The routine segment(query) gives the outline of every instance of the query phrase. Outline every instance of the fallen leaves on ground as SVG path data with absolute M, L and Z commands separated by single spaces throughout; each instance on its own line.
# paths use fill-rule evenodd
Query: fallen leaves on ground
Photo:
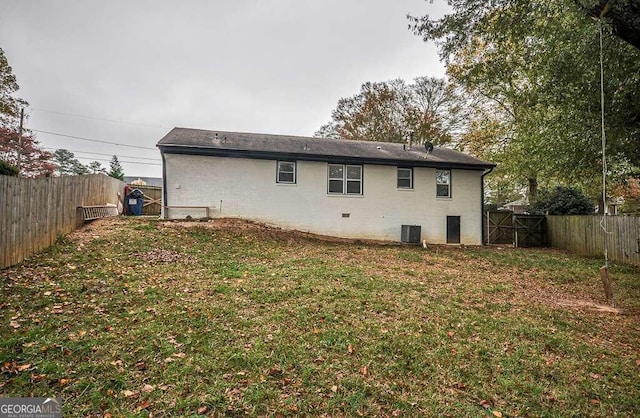
M 160 248 L 155 248 L 146 252 L 136 253 L 132 255 L 149 263 L 172 263 L 178 261 L 181 257 L 181 255 L 175 251 L 168 250 Z
M 415 248 L 326 239 L 236 221 L 196 223 L 186 228 L 181 224 L 117 219 L 105 224 L 93 223 L 89 232 L 76 231 L 44 254 L 2 273 L 1 325 L 8 338 L 2 351 L 2 393 L 28 394 L 36 389 L 62 391 L 79 415 L 103 416 L 152 415 L 245 415 L 408 416 L 429 415 L 434 405 L 451 405 L 451 415 L 479 412 L 497 417 L 522 414 L 525 409 L 534 415 L 567 413 L 567 405 L 581 403 L 579 412 L 587 416 L 597 411 L 633 415 L 635 388 L 624 384 L 640 365 L 637 336 L 634 313 L 625 306 L 624 313 L 583 311 L 588 304 L 562 304 L 566 300 L 587 300 L 597 304 L 602 290 L 578 276 L 565 284 L 552 281 L 560 274 L 587 276 L 590 262 L 551 251 L 439 247 Z M 512 379 L 513 364 L 523 385 L 549 387 L 540 397 L 532 399 L 496 384 L 497 378 Z M 596 354 L 597 364 L 572 352 L 585 346 Z M 620 370 L 620 378 L 610 379 L 609 370 Z M 481 401 L 473 393 L 492 397 Z M 84 233 L 86 242 L 74 241 Z M 620 303 L 635 303 L 630 297 Z

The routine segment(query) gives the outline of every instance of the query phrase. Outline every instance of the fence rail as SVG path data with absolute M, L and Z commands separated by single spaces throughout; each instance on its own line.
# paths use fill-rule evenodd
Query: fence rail
M 103 175 L 69 176 L 53 178 L 27 179 L 0 175 L 0 269 L 16 264 L 33 254 L 46 248 L 53 244 L 59 236 L 69 233 L 77 227 L 82 219 L 78 214 L 78 207 L 95 205 L 118 204 L 118 193 L 124 193 L 124 182 Z
M 601 227 L 602 216 L 594 215 L 577 215 L 573 216 L 547 216 L 547 233 L 550 246 L 567 250 L 580 255 L 595 256 L 603 255 L 604 249 L 604 226 L 609 235 L 607 252 L 610 261 L 640 266 L 640 216 L 607 216 Z

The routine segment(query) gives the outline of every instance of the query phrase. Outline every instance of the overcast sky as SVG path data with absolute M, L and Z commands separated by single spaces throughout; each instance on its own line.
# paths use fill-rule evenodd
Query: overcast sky
M 339 99 L 357 93 L 364 82 L 402 78 L 409 80 L 419 76 L 444 76 L 444 66 L 439 63 L 435 45 L 425 43 L 408 29 L 407 14 L 441 16 L 446 8 L 445 1 L 411 0 L 237 0 L 233 1 L 35 0 L 0 0 L 0 43 L 21 87 L 17 95 L 30 102 L 28 128 L 52 133 L 35 132 L 43 147 L 70 149 L 85 164 L 93 160 L 107 160 L 116 153 L 122 161 L 134 161 L 139 164 L 123 163 L 126 175 L 161 177 L 160 155 L 154 144 L 174 126 L 219 130 L 311 136 L 323 124 L 327 122 Z M 53 133 L 129 145 L 117 146 L 51 134 Z

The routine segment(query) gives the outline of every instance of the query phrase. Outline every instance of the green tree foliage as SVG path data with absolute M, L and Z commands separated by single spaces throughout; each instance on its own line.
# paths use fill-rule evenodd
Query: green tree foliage
M 516 188 L 528 186 L 533 193 L 539 180 L 543 185 L 567 182 L 578 184 L 595 195 L 600 182 L 601 160 L 600 150 L 599 53 L 598 24 L 586 15 L 573 0 L 551 2 L 540 0 L 498 0 L 490 2 L 478 0 L 451 0 L 452 13 L 441 19 L 431 19 L 427 16 L 410 18 L 415 33 L 437 44 L 451 80 L 465 88 L 470 95 L 485 99 L 477 101 L 475 114 L 470 117 L 469 127 L 462 141 L 464 148 L 499 164 L 495 174 L 517 178 Z M 640 52 L 605 30 L 604 48 L 608 151 L 612 180 L 618 181 L 630 175 L 640 164 L 640 148 L 636 145 L 640 133 Z
M 6 162 L 2 160 L 0 160 L 0 175 L 13 176 L 18 176 L 19 171 L 18 171 L 17 167 Z
M 536 199 L 530 206 L 529 213 L 537 215 L 582 215 L 594 213 L 595 206 L 591 200 L 586 195 L 576 188 L 562 186 L 558 186 L 551 190 L 545 189 L 541 190 Z
M 339 100 L 336 109 L 332 111 L 332 120 L 317 131 L 314 136 L 359 140 L 402 143 L 408 140 L 411 132 L 415 141 L 420 142 L 428 141 L 437 144 L 448 144 L 454 142 L 457 138 L 464 120 L 464 101 L 457 91 L 442 79 L 426 77 L 421 77 L 408 84 L 404 80 L 398 79 L 385 82 L 367 82 L 361 86 L 361 91 L 353 96 Z
M 106 174 L 106 170 L 103 168 L 101 163 L 97 161 L 91 161 L 87 166 L 87 168 L 90 174 Z
M 576 4 L 588 15 L 595 18 L 602 16 L 612 27 L 614 33 L 622 39 L 639 49 L 640 49 L 640 3 L 636 0 L 575 0 Z
M 79 162 L 75 157 L 74 153 L 65 149 L 58 149 L 53 154 L 56 165 L 56 173 L 61 176 L 78 175 L 84 175 L 89 174 L 89 169 Z
M 110 169 L 108 173 L 106 174 L 109 176 L 120 180 L 124 180 L 124 172 L 122 167 L 117 156 L 113 155 L 111 160 L 110 163 Z

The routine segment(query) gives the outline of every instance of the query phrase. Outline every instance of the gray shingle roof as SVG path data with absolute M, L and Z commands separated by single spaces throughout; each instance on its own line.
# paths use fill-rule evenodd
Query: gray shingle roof
M 348 163 L 363 163 L 475 169 L 482 170 L 495 165 L 453 150 L 436 146 L 431 153 L 427 153 L 424 146 L 420 144 L 414 144 L 411 150 L 405 149 L 405 145 L 394 143 L 362 141 L 280 135 L 201 130 L 175 127 L 156 144 L 163 153 L 194 154 L 273 159 L 291 159 Z

